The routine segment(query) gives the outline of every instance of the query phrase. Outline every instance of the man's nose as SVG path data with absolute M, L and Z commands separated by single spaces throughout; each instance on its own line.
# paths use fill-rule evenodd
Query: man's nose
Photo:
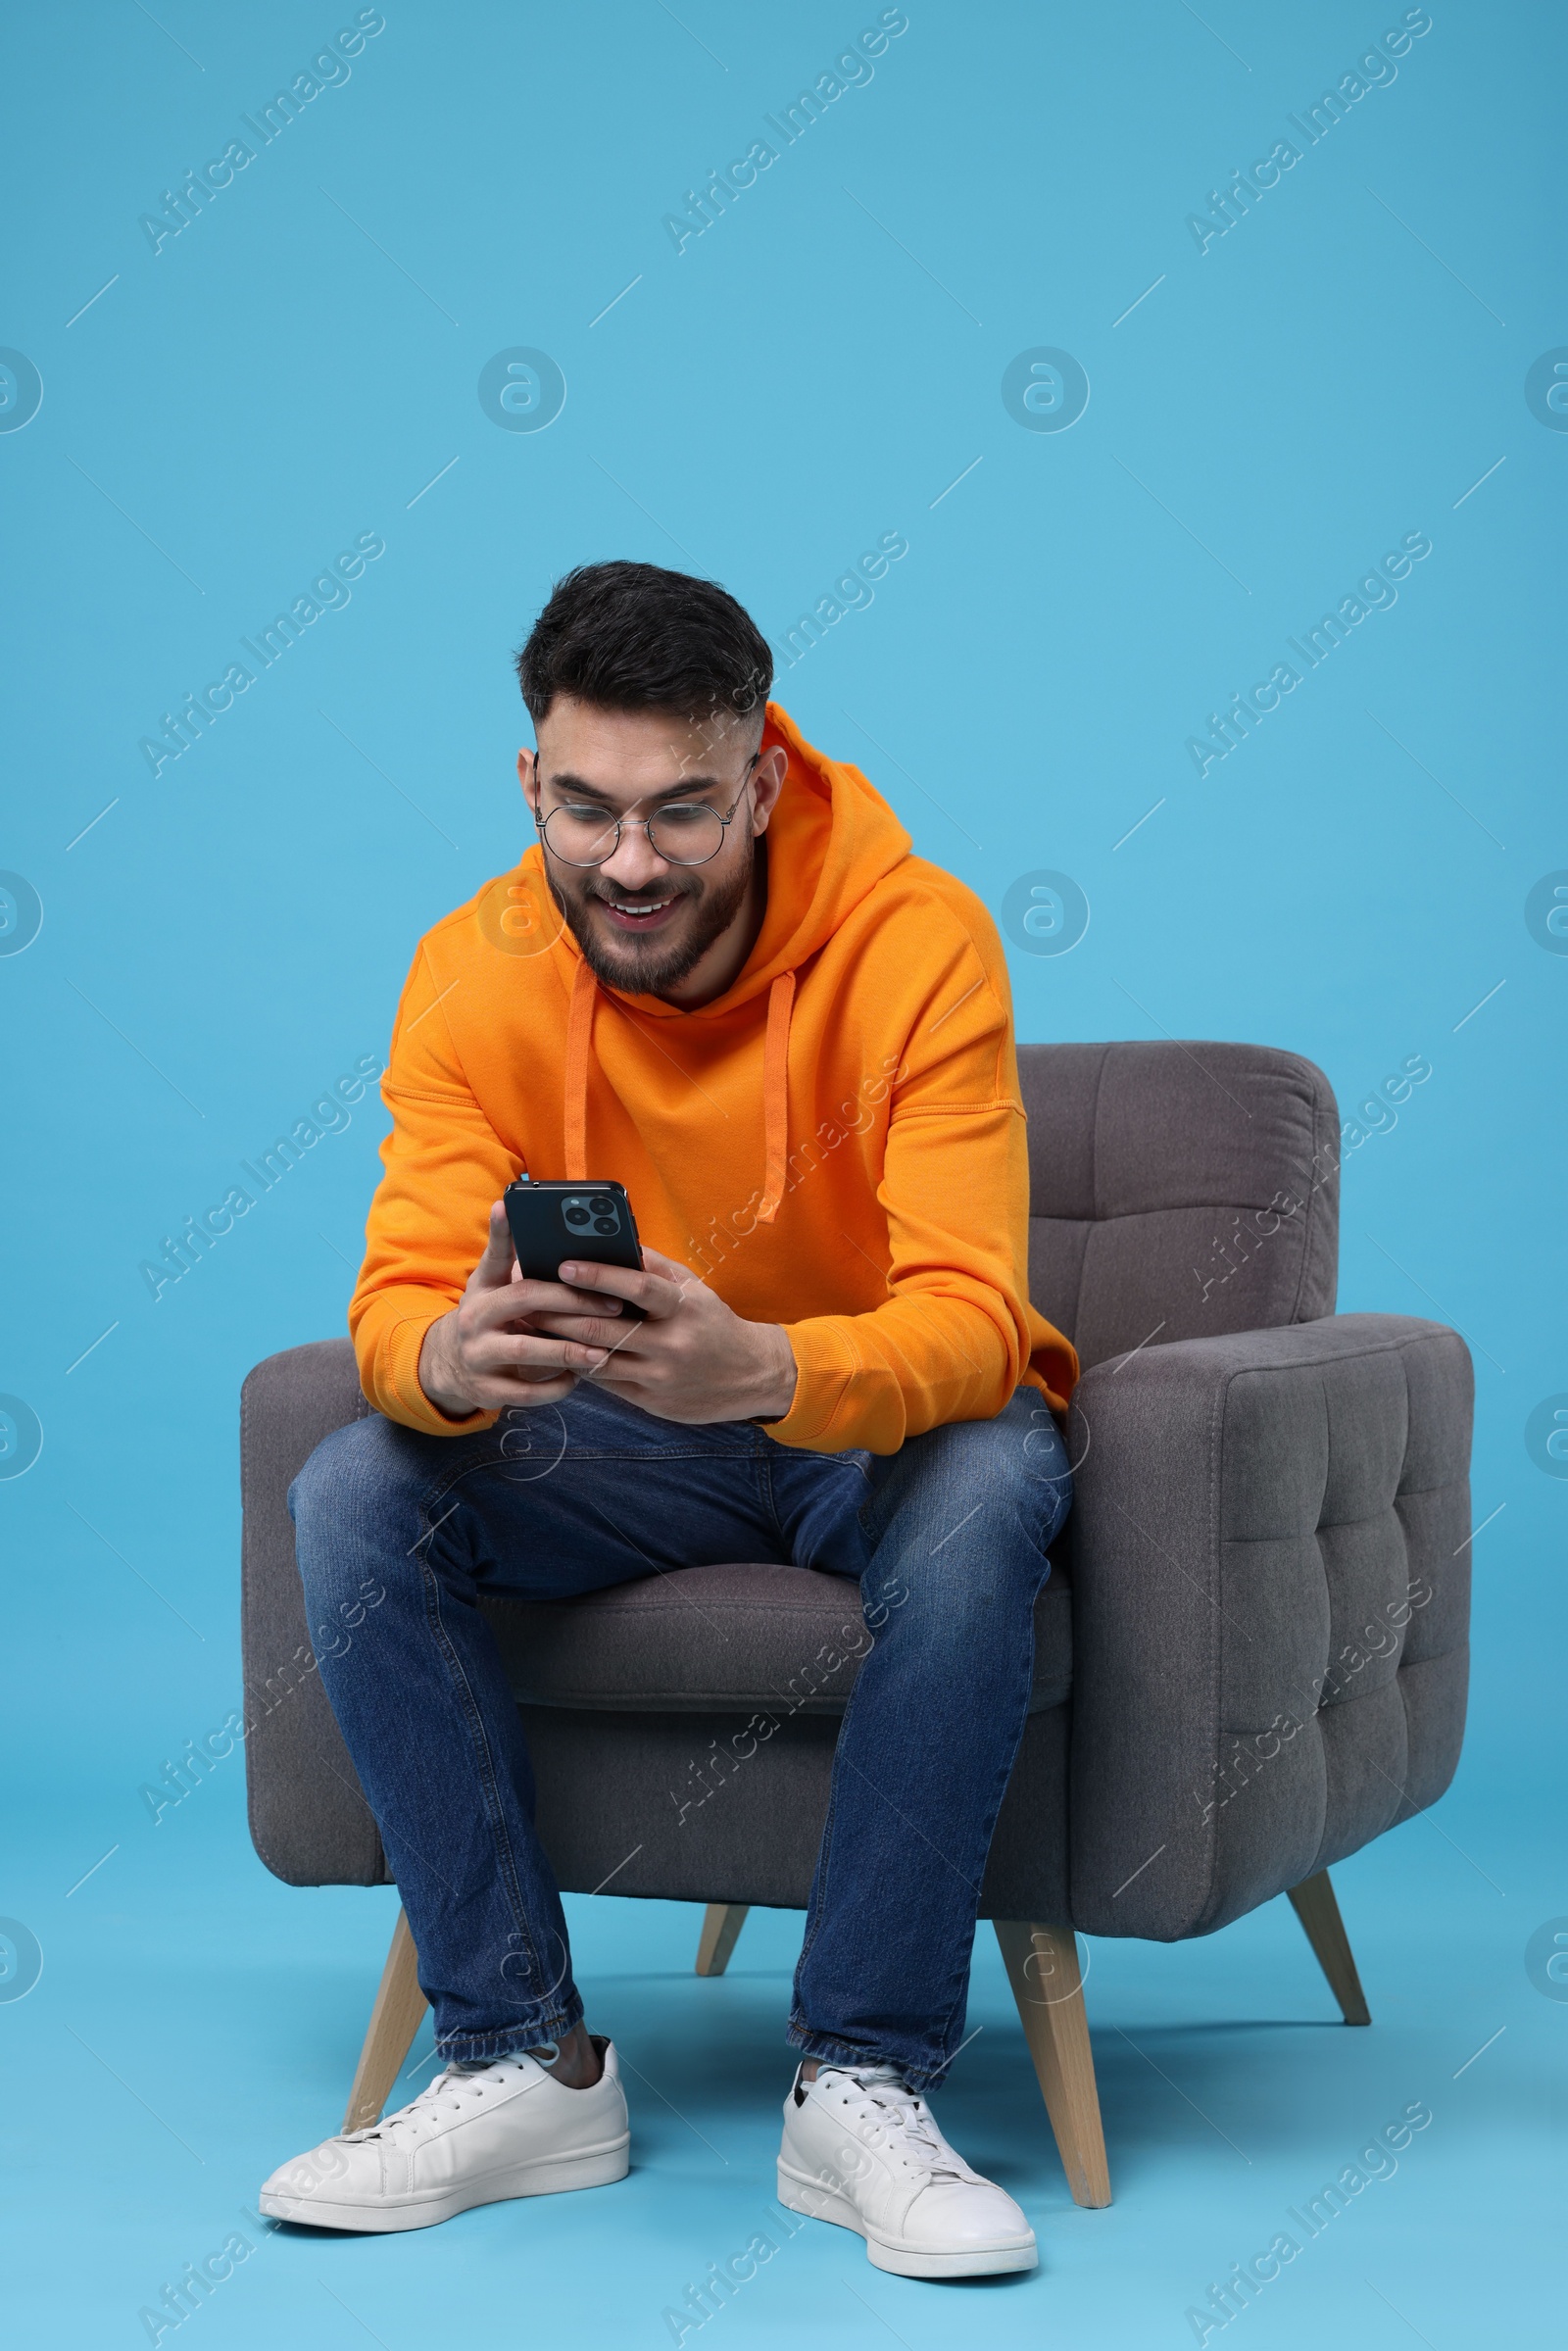
M 634 890 L 665 875 L 669 867 L 653 849 L 644 824 L 623 824 L 620 838 L 613 855 L 601 865 L 600 872 L 622 890 Z

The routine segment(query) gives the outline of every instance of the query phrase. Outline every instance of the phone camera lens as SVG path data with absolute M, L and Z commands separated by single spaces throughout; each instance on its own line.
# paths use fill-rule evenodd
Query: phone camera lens
M 588 1209 L 579 1205 L 573 1204 L 564 1208 L 564 1220 L 575 1228 L 582 1229 L 587 1227 L 590 1221 Z
M 594 1226 L 595 1233 L 604 1235 L 612 1235 L 617 1229 L 616 1221 L 612 1216 L 596 1218 Z
M 610 1198 L 601 1196 L 591 1198 L 587 1205 L 597 1217 L 612 1217 L 614 1213 L 614 1203 Z

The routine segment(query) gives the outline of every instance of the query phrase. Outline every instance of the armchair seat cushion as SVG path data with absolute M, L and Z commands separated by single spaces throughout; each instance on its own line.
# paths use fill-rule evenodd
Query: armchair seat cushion
M 583 1598 L 560 1602 L 489 1597 L 481 1603 L 495 1630 L 518 1703 L 578 1711 L 841 1715 L 860 1663 L 871 1644 L 855 1584 L 848 1579 L 788 1565 L 735 1563 L 704 1566 L 642 1579 Z M 1031 1714 L 1063 1704 L 1071 1684 L 1071 1592 L 1054 1569 L 1036 1606 L 1036 1657 Z

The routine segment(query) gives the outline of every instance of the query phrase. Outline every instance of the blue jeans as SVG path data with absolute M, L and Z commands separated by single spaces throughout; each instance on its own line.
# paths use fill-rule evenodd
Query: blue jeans
M 662 1570 L 732 1561 L 789 1562 L 858 1581 L 871 1637 L 841 1727 L 787 2036 L 800 2050 L 833 2062 L 897 2064 L 916 2088 L 938 2083 L 961 2040 L 976 1909 L 988 1847 L 1026 1720 L 1033 1670 L 1033 1602 L 1049 1572 L 1046 1551 L 1070 1507 L 1070 1475 L 1058 1426 L 1037 1392 L 1021 1388 L 996 1420 L 950 1424 L 908 1441 L 896 1455 L 803 1453 L 748 1423 L 677 1426 L 581 1382 L 561 1405 L 514 1409 L 473 1437 L 430 1438 L 374 1415 L 337 1430 L 318 1447 L 289 1492 L 300 1565 L 324 1686 L 372 1810 L 408 1915 L 441 2050 L 448 2058 L 482 2059 L 561 2036 L 581 2019 L 559 1890 L 533 1826 L 534 1785 L 522 1729 L 480 1594 L 570 1598 Z

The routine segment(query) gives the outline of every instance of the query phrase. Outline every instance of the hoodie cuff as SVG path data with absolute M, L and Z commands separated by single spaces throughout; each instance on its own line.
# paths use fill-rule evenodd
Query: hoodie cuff
M 832 1318 L 823 1317 L 783 1326 L 797 1363 L 797 1387 L 789 1411 L 781 1418 L 763 1424 L 774 1441 L 806 1449 L 823 1450 L 846 1449 L 857 1442 L 853 1436 L 833 1432 L 846 1389 L 859 1359 L 851 1340 Z
M 492 1427 L 501 1415 L 496 1410 L 478 1410 L 460 1421 L 450 1418 L 431 1402 L 419 1384 L 418 1365 L 424 1338 L 434 1322 L 450 1309 L 440 1304 L 416 1317 L 401 1317 L 391 1324 L 361 1376 L 369 1400 L 388 1417 L 402 1425 L 438 1437 L 471 1436 Z

